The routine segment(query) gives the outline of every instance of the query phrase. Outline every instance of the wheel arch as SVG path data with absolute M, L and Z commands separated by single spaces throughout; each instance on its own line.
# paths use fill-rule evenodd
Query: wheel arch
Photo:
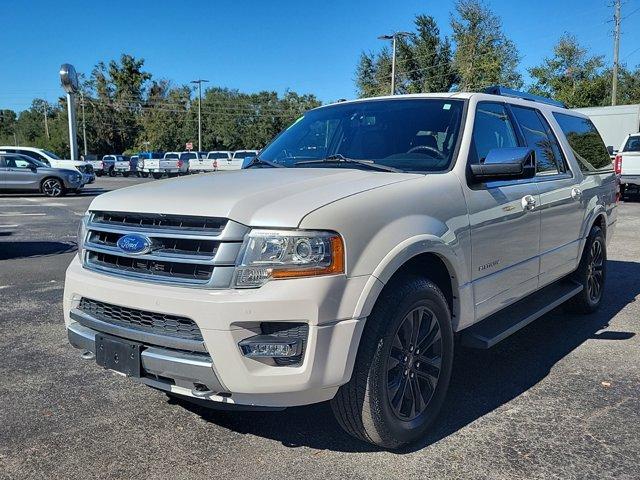
M 358 303 L 358 316 L 365 317 L 369 315 L 381 293 L 386 288 L 392 288 L 393 283 L 404 275 L 417 274 L 429 279 L 439 287 L 447 300 L 452 316 L 452 324 L 456 332 L 461 324 L 460 319 L 469 316 L 473 317 L 473 302 L 470 288 L 464 288 L 467 286 L 460 259 L 455 254 L 454 250 L 437 237 L 416 239 L 407 244 L 400 244 L 394 251 L 390 252 L 375 270 Z

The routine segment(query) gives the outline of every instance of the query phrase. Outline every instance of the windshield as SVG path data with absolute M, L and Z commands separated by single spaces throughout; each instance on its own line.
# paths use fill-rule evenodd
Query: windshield
M 210 159 L 228 159 L 229 157 L 229 155 L 225 152 L 213 152 L 209 153 L 207 158 Z
M 180 159 L 183 160 L 187 160 L 194 159 L 198 158 L 196 153 L 194 152 L 191 152 L 187 153 L 183 153 L 180 155 Z
M 42 150 L 46 155 L 55 160 L 60 160 L 60 156 L 59 158 L 55 153 L 45 150 Z
M 629 138 L 623 150 L 623 152 L 640 152 L 640 136 L 635 136 L 637 137 L 629 137 Z
M 296 121 L 270 144 L 260 155 L 262 159 L 292 167 L 301 162 L 339 155 L 349 159 L 362 160 L 406 171 L 445 171 L 451 163 L 460 128 L 464 101 L 447 99 L 395 99 L 391 100 L 377 100 L 339 104 L 310 111 Z M 357 164 L 343 163 L 339 165 L 358 169 Z

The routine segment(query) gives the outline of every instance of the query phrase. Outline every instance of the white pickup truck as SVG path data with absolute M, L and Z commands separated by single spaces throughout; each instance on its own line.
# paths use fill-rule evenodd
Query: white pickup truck
M 488 92 L 402 95 L 337 103 L 310 110 L 274 140 L 241 171 L 140 185 L 96 196 L 79 226 L 78 252 L 67 269 L 64 294 L 64 318 L 70 343 L 87 359 L 174 396 L 220 408 L 275 409 L 329 401 L 342 428 L 355 437 L 391 450 L 424 437 L 446 398 L 456 347 L 489 348 L 564 302 L 575 312 L 593 312 L 602 304 L 607 267 L 607 246 L 616 226 L 618 182 L 605 146 L 590 119 L 551 100 L 495 87 Z M 563 328 L 582 328 L 567 321 Z
M 206 154 L 206 158 L 200 158 L 195 162 L 192 161 L 190 165 L 190 171 L 194 172 L 213 172 L 220 169 L 220 165 L 232 163 L 232 152 L 228 151 L 211 151 Z
M 232 160 L 229 162 L 220 164 L 219 167 L 220 170 L 236 170 L 241 169 L 244 161 L 248 157 L 254 157 L 258 154 L 258 150 L 239 150 L 234 152 Z
M 170 177 L 174 177 L 188 172 L 188 163 L 180 159 L 182 152 L 168 152 L 160 159 L 145 159 L 144 164 L 143 172 L 150 174 L 156 179 L 160 179 L 165 173 Z
M 616 173 L 620 176 L 620 187 L 621 195 L 624 199 L 630 191 L 635 190 L 637 194 L 640 190 L 640 133 L 629 135 L 625 140 L 619 150 L 615 158 L 614 163 Z
M 120 174 L 124 177 L 128 177 L 131 172 L 131 165 L 129 156 L 119 155 L 115 155 L 114 171 L 116 174 Z
M 196 173 L 205 171 L 208 163 L 206 159 L 207 155 L 207 152 L 191 151 L 187 151 L 180 154 L 180 160 L 185 164 L 186 168 L 186 172 L 182 173 Z

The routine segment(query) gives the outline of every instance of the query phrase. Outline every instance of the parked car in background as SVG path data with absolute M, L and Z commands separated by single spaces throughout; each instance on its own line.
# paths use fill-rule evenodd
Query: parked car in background
M 136 156 L 138 157 L 136 168 L 137 175 L 146 179 L 149 175 L 149 171 L 145 169 L 146 162 L 149 160 L 158 160 L 163 158 L 165 152 L 156 152 L 147 151 L 143 152 L 139 152 Z
M 129 176 L 131 172 L 131 168 L 130 157 L 123 155 L 115 155 L 116 159 L 114 167 L 115 174 L 120 174 L 125 177 Z
M 180 159 L 182 152 L 166 152 L 162 158 L 158 159 L 145 159 L 144 171 L 152 175 L 154 179 L 159 179 L 166 174 L 170 177 L 174 177 L 187 172 L 188 166 L 188 162 L 185 162 Z
M 39 191 L 47 196 L 54 197 L 62 196 L 69 192 L 79 192 L 83 186 L 82 174 L 73 168 L 64 169 L 60 168 L 54 168 L 29 156 L 10 153 L 0 153 L 0 190 L 17 191 Z
M 15 153 L 28 156 L 53 168 L 74 169 L 78 171 L 82 176 L 83 185 L 95 182 L 95 174 L 92 165 L 85 161 L 63 159 L 59 158 L 56 154 L 47 150 L 33 147 L 13 146 L 0 146 L 0 152 Z
M 207 152 L 195 151 L 186 151 L 181 153 L 179 158 L 183 163 L 183 167 L 179 173 L 181 174 L 194 173 L 201 171 L 199 167 L 201 161 L 206 160 Z
M 229 151 L 212 151 L 207 154 L 207 158 L 203 163 L 205 167 L 202 171 L 215 171 L 219 170 L 221 165 L 231 165 L 233 157 L 233 152 Z
M 623 198 L 634 189 L 636 193 L 640 193 L 640 134 L 634 134 L 627 137 L 621 146 L 614 160 L 614 165 L 616 173 L 620 175 L 620 193 Z
M 96 176 L 101 176 L 103 173 L 103 166 L 101 158 L 95 154 L 88 154 L 86 155 L 81 155 L 81 161 L 85 161 L 91 165 Z
M 221 170 L 236 170 L 241 169 L 244 161 L 248 157 L 254 157 L 258 154 L 258 150 L 239 150 L 234 152 L 231 162 L 229 162 L 222 168 L 218 168 Z
M 78 251 L 66 272 L 63 311 L 69 340 L 84 358 L 188 401 L 223 408 L 280 408 L 329 401 L 339 424 L 353 437 L 391 450 L 425 438 L 447 396 L 457 346 L 487 349 L 563 303 L 574 312 L 591 313 L 606 301 L 607 246 L 616 228 L 618 182 L 605 146 L 590 119 L 551 100 L 501 88 L 486 91 L 396 96 L 337 103 L 310 110 L 271 142 L 242 174 L 199 176 L 112 191 L 94 198 L 79 226 Z M 538 340 L 564 346 L 561 329 L 583 329 L 584 325 L 566 321 Z M 500 356 L 516 355 L 528 353 L 506 348 Z
M 116 155 L 104 155 L 102 159 L 103 165 L 103 174 L 108 176 L 115 177 L 116 176 L 115 167 L 116 159 Z
M 197 152 L 197 158 L 190 159 L 189 164 L 189 173 L 198 173 L 214 171 L 218 168 L 214 159 L 208 156 L 212 153 L 202 152 Z

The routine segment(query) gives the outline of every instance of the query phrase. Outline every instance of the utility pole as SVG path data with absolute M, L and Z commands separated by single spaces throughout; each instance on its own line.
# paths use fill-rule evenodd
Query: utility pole
M 613 106 L 617 105 L 618 74 L 619 66 L 619 52 L 621 28 L 621 0 L 615 0 L 614 5 L 615 10 L 614 19 L 615 24 L 614 37 L 613 71 L 612 86 L 612 94 L 611 105 Z
M 411 35 L 410 32 L 394 32 L 393 34 L 387 35 L 382 35 L 377 38 L 383 40 L 392 40 L 392 61 L 391 84 L 390 94 L 395 96 L 395 76 L 396 54 L 397 38 L 400 37 Z
M 45 100 L 43 103 L 44 116 L 44 120 L 45 132 L 47 140 L 50 140 L 50 136 L 48 126 L 48 121 L 47 117 L 48 113 L 48 108 L 47 103 Z
M 83 138 L 84 144 L 84 152 L 85 160 L 88 153 L 87 144 L 86 132 L 85 113 L 85 109 L 84 94 L 85 93 L 81 92 L 81 97 L 82 119 Z
M 202 93 L 202 82 L 207 83 L 209 80 L 200 79 L 195 80 L 190 82 L 198 85 L 199 94 L 198 113 L 198 151 L 202 151 L 202 130 L 201 115 Z

